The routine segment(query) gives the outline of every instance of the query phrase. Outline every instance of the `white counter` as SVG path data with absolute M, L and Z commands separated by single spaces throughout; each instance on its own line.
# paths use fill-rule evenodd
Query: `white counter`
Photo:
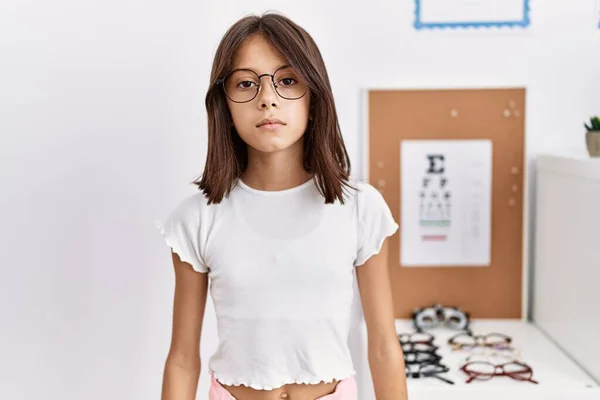
M 436 338 L 435 344 L 440 347 L 437 353 L 443 356 L 442 363 L 450 367 L 450 372 L 443 376 L 455 382 L 453 386 L 434 378 L 408 379 L 409 400 L 472 400 L 476 399 L 495 400 L 521 400 L 568 400 L 575 399 L 600 400 L 600 386 L 580 368 L 544 334 L 535 326 L 530 323 L 519 320 L 474 320 L 471 325 L 474 334 L 482 334 L 494 332 L 501 333 L 512 337 L 514 347 L 521 351 L 521 360 L 533 368 L 533 377 L 539 384 L 517 381 L 507 377 L 495 377 L 488 381 L 475 381 L 465 384 L 467 376 L 459 369 L 468 353 L 452 351 L 446 340 L 458 332 L 442 328 L 429 330 Z M 410 320 L 396 320 L 396 328 L 398 333 L 414 331 Z

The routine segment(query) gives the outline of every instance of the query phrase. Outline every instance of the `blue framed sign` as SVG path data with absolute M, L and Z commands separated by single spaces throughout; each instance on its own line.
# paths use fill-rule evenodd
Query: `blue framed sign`
M 461 28 L 489 28 L 494 27 L 525 28 L 530 25 L 530 9 L 529 0 L 415 0 L 415 16 L 414 27 L 418 30 L 426 29 Z

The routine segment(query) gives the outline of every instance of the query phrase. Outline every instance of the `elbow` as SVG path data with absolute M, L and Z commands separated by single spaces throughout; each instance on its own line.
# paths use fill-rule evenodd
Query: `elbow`
M 369 359 L 373 362 L 395 362 L 403 359 L 402 348 L 401 350 L 400 344 L 395 335 L 393 338 L 378 342 L 379 343 L 369 343 Z
M 197 372 L 199 374 L 201 366 L 200 356 L 191 356 L 170 352 L 165 363 L 167 368 L 171 368 L 183 370 L 187 372 L 195 373 Z

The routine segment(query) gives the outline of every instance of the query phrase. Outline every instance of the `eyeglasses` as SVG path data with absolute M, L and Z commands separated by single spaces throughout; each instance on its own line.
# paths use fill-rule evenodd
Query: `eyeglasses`
M 429 344 L 429 345 L 433 344 L 434 336 L 429 333 L 425 332 L 414 332 L 412 333 L 401 333 L 397 335 L 400 342 L 403 345 L 411 343 L 412 344 Z
M 439 304 L 433 306 L 415 310 L 412 315 L 413 323 L 417 330 L 428 329 L 443 325 L 452 329 L 459 330 L 468 330 L 469 322 L 469 314 L 466 312 L 456 307 L 445 307 Z
M 502 364 L 494 364 L 490 362 L 478 361 L 465 363 L 460 369 L 469 376 L 466 383 L 470 383 L 474 380 L 488 380 L 495 376 L 507 376 L 515 380 L 522 381 L 528 381 L 535 384 L 539 383 L 532 379 L 533 372 L 531 367 L 524 363 L 517 361 L 513 361 Z
M 438 346 L 436 346 L 430 343 L 418 343 L 406 342 L 401 344 L 401 348 L 404 353 L 415 352 L 419 352 L 434 353 L 438 350 Z
M 435 363 L 439 363 L 442 357 L 434 352 L 413 351 L 404 352 L 404 360 L 406 364 L 414 364 Z
M 407 364 L 405 367 L 406 376 L 409 378 L 425 378 L 432 377 L 443 381 L 449 384 L 454 384 L 454 382 L 440 375 L 448 372 L 449 368 L 441 363 L 431 362 L 432 363 L 426 362 L 425 363 L 415 364 Z
M 470 332 L 462 332 L 452 337 L 448 340 L 448 344 L 456 350 L 470 349 L 476 347 L 490 347 L 500 349 L 507 349 L 511 348 L 512 339 L 506 335 L 498 333 L 491 333 L 483 335 L 475 335 Z
M 276 70 L 273 74 L 265 74 L 259 75 L 251 69 L 237 69 L 229 72 L 221 79 L 216 79 L 215 84 L 223 86 L 225 94 L 232 102 L 239 103 L 245 103 L 253 100 L 257 95 L 262 87 L 261 80 L 263 76 L 269 76 L 276 92 L 280 97 L 290 100 L 295 100 L 304 96 L 308 90 L 308 86 L 295 69 L 289 66 L 282 66 Z

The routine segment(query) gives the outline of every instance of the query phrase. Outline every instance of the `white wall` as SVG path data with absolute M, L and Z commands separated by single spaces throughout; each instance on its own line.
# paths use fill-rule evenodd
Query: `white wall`
M 0 212 L 0 266 L 0 399 L 159 399 L 163 363 L 168 349 L 174 278 L 168 251 L 153 224 L 183 197 L 195 191 L 188 183 L 199 175 L 204 164 L 206 148 L 204 99 L 213 52 L 226 28 L 245 13 L 279 9 L 305 27 L 317 41 L 327 63 L 339 111 L 340 121 L 355 171 L 361 171 L 359 89 L 370 86 L 451 87 L 528 85 L 527 140 L 528 160 L 538 152 L 569 147 L 584 152 L 582 119 L 600 111 L 600 52 L 594 0 L 532 1 L 532 28 L 526 32 L 417 32 L 412 29 L 413 2 L 394 0 L 362 2 L 305 0 L 293 2 L 247 0 L 213 1 L 56 0 L 52 2 L 5 0 L 0 7 Z M 369 374 L 364 355 L 364 332 L 355 331 L 352 338 L 364 399 L 370 398 Z M 204 369 L 217 342 L 213 304 L 208 302 L 202 349 Z M 206 398 L 207 374 L 202 375 L 199 398 Z

